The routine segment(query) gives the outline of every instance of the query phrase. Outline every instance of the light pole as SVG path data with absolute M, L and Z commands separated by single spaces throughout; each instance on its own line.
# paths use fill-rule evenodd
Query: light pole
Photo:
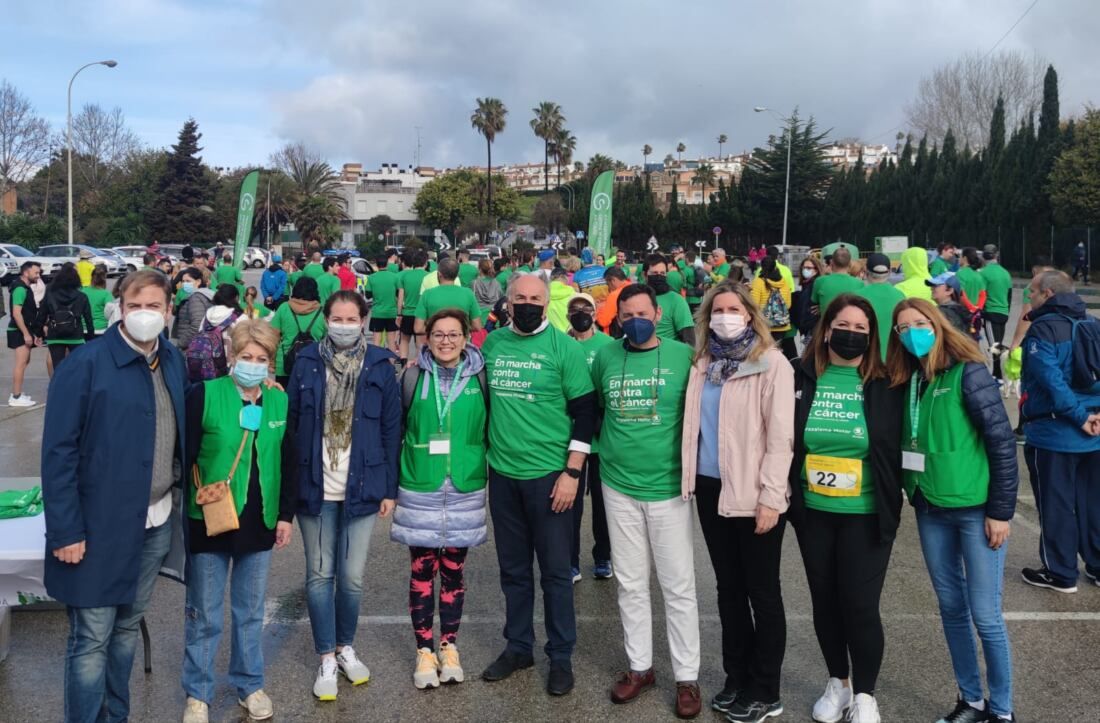
M 106 60 L 89 63 L 83 66 L 74 73 L 68 85 L 67 104 L 67 170 L 68 182 L 67 205 L 68 235 L 68 243 L 72 246 L 74 237 L 73 226 L 73 201 L 72 178 L 72 160 L 71 93 L 73 83 L 80 72 L 85 69 L 94 65 L 103 65 L 109 68 L 114 68 L 118 62 L 114 60 Z
M 556 190 L 564 189 L 569 191 L 569 210 L 572 211 L 574 206 L 574 191 L 570 185 L 559 185 Z
M 758 106 L 754 108 L 754 112 L 769 112 L 778 119 L 786 123 L 788 127 L 788 145 L 784 207 L 782 239 L 782 245 L 786 246 L 787 235 L 789 196 L 791 161 L 791 151 L 793 144 L 793 124 L 790 119 L 784 118 L 774 111 L 766 107 Z

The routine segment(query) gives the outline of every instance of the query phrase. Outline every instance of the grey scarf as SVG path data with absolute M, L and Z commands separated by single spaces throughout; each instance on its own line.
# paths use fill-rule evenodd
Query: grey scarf
M 330 468 L 335 470 L 341 455 L 350 447 L 356 387 L 367 347 L 365 335 L 352 346 L 343 350 L 335 346 L 327 335 L 319 343 L 319 353 L 331 378 L 326 384 L 325 404 L 324 437 Z

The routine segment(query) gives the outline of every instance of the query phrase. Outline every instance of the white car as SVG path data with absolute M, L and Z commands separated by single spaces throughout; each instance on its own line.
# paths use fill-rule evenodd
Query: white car
M 41 265 L 41 272 L 43 276 L 50 276 L 60 265 L 56 260 L 37 255 L 21 246 L 16 244 L 0 244 L 0 262 L 5 270 L 5 274 L 0 274 L 3 278 L 4 283 L 7 284 L 19 275 L 22 264 L 28 261 L 35 261 Z
M 68 262 L 75 264 L 79 261 L 79 253 L 83 250 L 90 252 L 93 256 L 93 262 L 97 264 L 101 263 L 107 267 L 108 277 L 116 277 L 127 271 L 118 256 L 89 246 L 78 244 L 63 244 L 40 247 L 39 255 L 48 259 L 58 266 Z
M 266 268 L 271 265 L 271 260 L 270 252 L 265 249 L 254 246 L 250 246 L 245 249 L 244 256 L 244 260 L 246 265 L 256 269 Z
M 137 245 L 132 246 L 121 246 L 110 249 L 120 256 L 121 256 L 127 267 L 127 271 L 136 271 L 144 266 L 144 256 L 148 251 L 148 247 Z

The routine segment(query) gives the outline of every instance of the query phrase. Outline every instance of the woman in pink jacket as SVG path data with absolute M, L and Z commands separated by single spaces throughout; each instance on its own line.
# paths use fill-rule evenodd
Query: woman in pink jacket
M 729 714 L 729 720 L 760 721 L 783 713 L 778 690 L 786 640 L 786 622 L 779 577 L 783 534 L 790 493 L 788 474 L 793 455 L 794 387 L 792 366 L 776 347 L 767 323 L 745 287 L 725 281 L 712 288 L 698 311 L 695 360 L 686 394 L 682 448 L 683 466 L 682 489 L 685 498 L 695 495 L 701 525 L 717 581 L 725 686 L 712 701 L 712 708 Z

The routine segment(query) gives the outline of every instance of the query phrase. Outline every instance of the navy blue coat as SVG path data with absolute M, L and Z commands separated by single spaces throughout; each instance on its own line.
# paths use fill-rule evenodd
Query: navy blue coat
M 391 352 L 368 344 L 356 391 L 352 427 L 351 453 L 344 509 L 345 516 L 358 517 L 377 513 L 382 499 L 397 499 L 402 413 L 400 393 L 392 360 L 397 358 Z M 311 344 L 298 354 L 287 387 L 289 396 L 288 433 L 295 435 L 299 461 L 297 513 L 315 516 L 319 514 L 324 497 L 323 484 L 324 449 L 322 440 L 324 427 L 324 404 L 327 381 L 326 370 L 317 344 Z
M 46 525 L 45 586 L 49 596 L 74 607 L 115 606 L 134 602 L 152 481 L 155 405 L 153 383 L 145 357 L 126 344 L 116 323 L 98 340 L 78 347 L 58 368 L 50 384 L 43 431 L 41 469 Z M 176 459 L 183 470 L 185 366 L 181 353 L 162 335 L 159 346 L 160 367 L 175 410 L 177 429 Z M 87 542 L 84 560 L 74 565 L 57 561 L 52 551 L 82 541 Z

